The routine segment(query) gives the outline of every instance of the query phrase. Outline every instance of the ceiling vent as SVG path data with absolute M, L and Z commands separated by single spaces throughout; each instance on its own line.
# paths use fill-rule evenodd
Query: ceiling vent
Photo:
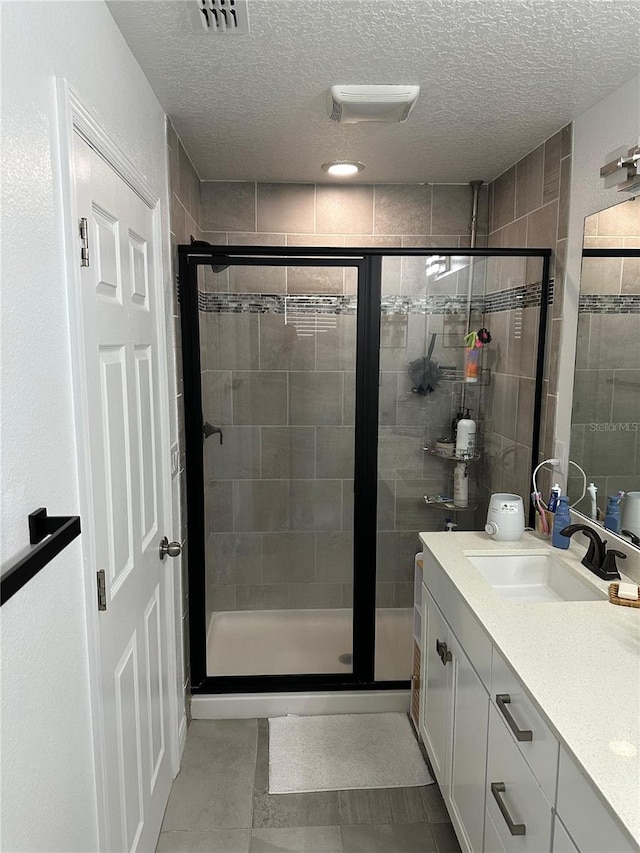
M 396 123 L 405 121 L 408 117 L 420 91 L 420 87 L 416 85 L 336 85 L 331 87 L 328 94 L 328 110 L 330 118 L 338 123 L 376 122 Z
M 247 0 L 195 0 L 189 8 L 194 30 L 199 33 L 205 32 L 211 34 L 246 34 L 250 33 L 249 26 Z

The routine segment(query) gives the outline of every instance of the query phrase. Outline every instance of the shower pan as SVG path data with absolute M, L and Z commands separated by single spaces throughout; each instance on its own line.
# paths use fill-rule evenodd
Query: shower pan
M 277 248 L 194 245 L 179 247 L 186 445 L 191 683 L 194 694 L 407 690 L 412 667 L 414 564 L 421 530 L 443 530 L 447 522 L 463 529 L 482 529 L 490 492 L 526 488 L 532 459 L 537 460 L 541 409 L 549 250 L 409 249 Z M 452 506 L 450 495 L 454 464 L 432 451 L 435 440 L 446 435 L 461 404 L 478 420 L 480 459 L 467 465 L 472 497 L 467 507 Z M 464 383 L 464 337 L 470 328 L 491 327 L 493 344 L 485 349 L 479 383 Z M 415 386 L 415 364 L 428 366 L 430 387 Z M 527 424 L 516 423 L 517 409 L 531 413 Z

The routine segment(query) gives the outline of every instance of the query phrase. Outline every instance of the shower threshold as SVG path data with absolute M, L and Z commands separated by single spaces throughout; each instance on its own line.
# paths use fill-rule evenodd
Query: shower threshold
M 352 652 L 352 611 L 348 609 L 302 609 L 296 610 L 244 611 L 214 612 L 210 618 L 207 636 L 207 675 L 214 676 L 271 675 L 345 673 L 353 671 L 348 657 Z M 408 680 L 411 670 L 413 612 L 411 608 L 379 608 L 376 612 L 376 681 Z

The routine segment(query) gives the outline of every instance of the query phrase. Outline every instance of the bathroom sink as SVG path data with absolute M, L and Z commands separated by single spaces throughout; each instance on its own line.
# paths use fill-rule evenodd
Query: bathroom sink
M 466 557 L 501 597 L 517 601 L 539 602 L 550 601 L 578 601 L 601 600 L 607 598 L 606 593 L 547 552 L 538 553 L 481 554 L 473 553 L 465 553 Z

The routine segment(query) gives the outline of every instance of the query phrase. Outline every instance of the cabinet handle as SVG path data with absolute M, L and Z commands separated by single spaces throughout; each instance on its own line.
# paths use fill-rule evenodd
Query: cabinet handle
M 512 716 L 509 710 L 506 706 L 511 702 L 510 694 L 496 694 L 496 701 L 499 709 L 503 715 L 518 741 L 533 741 L 533 732 L 530 730 L 521 730 Z
M 490 785 L 491 792 L 512 835 L 518 835 L 522 836 L 526 834 L 526 828 L 525 824 L 518 824 L 514 823 L 500 795 L 506 791 L 504 782 L 491 782 Z
M 436 651 L 440 658 L 443 665 L 452 660 L 452 655 L 447 646 L 447 642 L 440 642 L 439 639 L 436 639 Z

